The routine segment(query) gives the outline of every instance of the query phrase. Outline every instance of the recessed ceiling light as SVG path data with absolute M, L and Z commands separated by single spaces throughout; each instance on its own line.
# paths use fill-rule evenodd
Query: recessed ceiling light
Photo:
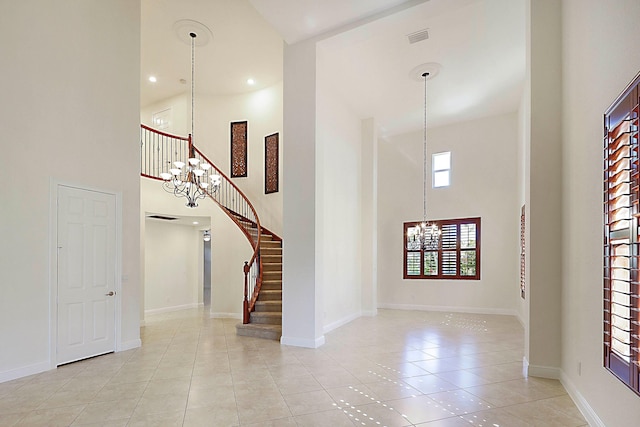
M 251 78 L 250 77 L 247 81 L 247 84 L 252 85 L 256 84 L 255 83 L 255 80 Z
M 191 224 L 196 225 L 200 224 L 196 221 L 195 221 Z
M 149 81 L 153 83 L 157 82 L 157 78 L 154 76 L 150 76 L 148 79 Z

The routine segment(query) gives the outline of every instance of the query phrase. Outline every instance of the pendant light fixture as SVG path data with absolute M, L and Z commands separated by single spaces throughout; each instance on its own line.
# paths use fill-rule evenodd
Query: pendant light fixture
M 186 206 L 190 208 L 198 207 L 197 200 L 202 199 L 216 192 L 221 184 L 221 176 L 214 172 L 210 164 L 200 161 L 195 155 L 195 150 L 193 149 L 194 131 L 194 109 L 195 45 L 196 33 L 192 31 L 188 33 L 191 40 L 191 131 L 189 145 L 189 157 L 186 162 L 178 160 L 173 162 L 174 168 L 160 174 L 161 178 L 164 180 L 163 187 L 166 191 L 172 193 L 177 197 L 183 197 L 187 199 Z
M 427 160 L 427 81 L 431 73 L 427 71 L 427 72 L 421 73 L 424 81 L 424 118 L 423 141 L 423 220 L 416 231 L 420 246 L 422 250 L 437 250 L 439 247 L 439 243 L 441 232 L 436 223 L 427 221 L 427 175 L 428 173 Z

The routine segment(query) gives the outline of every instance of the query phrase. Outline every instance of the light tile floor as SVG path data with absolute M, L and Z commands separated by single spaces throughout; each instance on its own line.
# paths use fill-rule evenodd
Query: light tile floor
M 210 319 L 202 310 L 187 310 L 149 317 L 141 331 L 143 346 L 138 349 L 103 356 L 60 367 L 56 370 L 0 384 L 0 426 L 305 426 L 389 426 L 453 427 L 586 426 L 586 422 L 558 381 L 524 377 L 522 368 L 523 329 L 515 318 L 506 316 L 380 310 L 378 316 L 360 318 L 326 335 L 326 344 L 316 350 L 282 346 L 278 342 L 235 336 L 235 320 Z

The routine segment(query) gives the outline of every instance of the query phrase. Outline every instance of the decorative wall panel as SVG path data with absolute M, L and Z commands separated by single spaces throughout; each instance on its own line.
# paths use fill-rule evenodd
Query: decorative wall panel
M 265 137 L 265 194 L 275 193 L 279 191 L 279 134 L 276 133 Z
M 231 177 L 247 177 L 247 133 L 248 125 L 247 121 L 241 121 L 239 122 L 231 122 Z

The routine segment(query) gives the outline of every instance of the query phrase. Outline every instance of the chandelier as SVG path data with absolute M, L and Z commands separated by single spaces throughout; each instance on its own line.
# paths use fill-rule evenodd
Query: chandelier
M 189 142 L 189 157 L 186 162 L 178 160 L 173 162 L 173 167 L 167 172 L 160 173 L 160 176 L 163 180 L 163 187 L 167 192 L 172 193 L 177 197 L 184 197 L 187 199 L 186 206 L 190 208 L 194 208 L 198 206 L 197 200 L 202 199 L 216 192 L 221 184 L 221 176 L 213 171 L 211 165 L 196 158 L 193 146 L 194 130 L 194 95 L 195 39 L 197 36 L 195 32 L 190 32 L 189 35 L 191 39 L 191 132 Z
M 422 250 L 438 250 L 441 231 L 436 223 L 427 221 L 427 131 L 427 83 L 430 73 L 425 71 L 422 75 L 424 82 L 424 121 L 423 144 L 423 220 L 419 226 L 412 229 L 413 238 L 417 240 Z

